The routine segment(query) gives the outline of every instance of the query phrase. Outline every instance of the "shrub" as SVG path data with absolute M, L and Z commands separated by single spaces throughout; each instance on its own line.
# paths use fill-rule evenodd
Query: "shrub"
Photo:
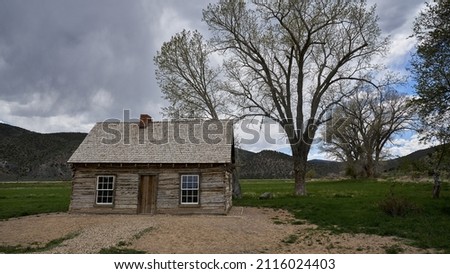
M 356 168 L 352 165 L 347 165 L 345 169 L 345 175 L 350 177 L 354 179 L 358 177 L 357 174 Z
M 391 193 L 391 194 L 379 203 L 379 208 L 385 213 L 393 217 L 397 217 L 399 216 L 401 217 L 407 215 L 408 213 L 415 212 L 419 211 L 419 208 L 412 202 L 405 198 L 397 196 L 397 195 Z
M 308 179 L 312 179 L 317 177 L 317 174 L 315 170 L 314 169 L 310 169 L 305 175 L 306 178 Z

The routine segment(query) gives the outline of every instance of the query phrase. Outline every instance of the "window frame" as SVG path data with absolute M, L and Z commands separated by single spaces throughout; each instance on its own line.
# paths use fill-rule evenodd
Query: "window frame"
M 115 195 L 116 175 L 107 174 L 101 175 L 97 175 L 96 178 L 96 186 L 95 191 L 96 189 L 95 200 L 95 205 L 102 206 L 114 206 L 115 196 Z M 112 188 L 99 189 L 100 178 L 112 178 Z M 99 195 L 100 191 L 111 191 L 111 195 L 105 195 L 106 199 L 111 198 L 111 202 L 99 202 Z M 102 198 L 104 198 L 104 195 L 102 195 Z M 101 182 L 104 183 L 106 182 Z
M 181 174 L 180 177 L 180 197 L 179 202 L 180 200 L 180 205 L 185 206 L 199 206 L 200 204 L 200 174 Z M 183 178 L 189 176 L 196 177 L 197 179 L 197 187 L 195 188 L 183 188 Z M 183 197 L 194 197 L 198 198 L 196 200 L 198 201 L 194 202 L 183 202 Z M 193 195 L 183 195 L 183 191 L 189 191 L 189 190 L 193 191 L 197 191 L 197 193 L 195 196 Z

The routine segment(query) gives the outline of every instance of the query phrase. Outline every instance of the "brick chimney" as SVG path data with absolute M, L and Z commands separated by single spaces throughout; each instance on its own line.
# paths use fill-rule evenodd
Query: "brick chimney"
M 152 117 L 147 114 L 141 114 L 140 117 L 139 128 L 147 128 L 150 122 L 151 123 L 152 121 Z

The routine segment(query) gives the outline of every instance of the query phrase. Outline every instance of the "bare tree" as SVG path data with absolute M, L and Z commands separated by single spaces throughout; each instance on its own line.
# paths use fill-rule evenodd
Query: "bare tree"
M 368 80 L 368 75 L 374 67 L 371 61 L 372 57 L 386 51 L 388 39 L 381 39 L 374 7 L 367 9 L 365 1 L 338 0 L 284 1 L 254 1 L 248 5 L 245 1 L 230 0 L 208 5 L 203 12 L 203 18 L 213 33 L 212 44 L 226 56 L 227 90 L 239 99 L 239 106 L 243 111 L 242 115 L 255 115 L 267 117 L 279 123 L 285 131 L 291 147 L 294 163 L 295 195 L 306 195 L 306 167 L 308 155 L 318 127 L 325 121 L 326 113 L 343 99 L 356 91 L 355 83 Z
M 377 175 L 379 162 L 383 157 L 387 155 L 385 148 L 388 142 L 393 143 L 393 136 L 407 129 L 412 129 L 416 120 L 414 110 L 407 96 L 392 89 L 376 89 L 371 86 L 366 86 L 365 90 L 360 91 L 351 97 L 344 100 L 335 106 L 331 118 L 327 123 L 326 129 L 323 133 L 325 142 L 321 149 L 338 159 L 347 163 L 347 172 L 353 176 L 362 175 L 366 177 L 374 177 Z
M 220 75 L 221 71 L 218 66 L 214 67 L 210 64 L 212 51 L 201 35 L 198 31 L 183 31 L 174 35 L 169 42 L 164 43 L 160 50 L 154 58 L 156 69 L 156 77 L 164 97 L 171 104 L 167 107 L 163 108 L 163 113 L 167 116 L 173 118 L 194 118 L 203 117 L 217 120 L 220 116 L 229 112 L 230 100 L 226 99 L 230 96 L 221 89 Z M 233 197 L 237 198 L 241 198 L 241 191 L 239 179 L 239 166 L 238 162 L 233 170 Z M 234 154 L 238 154 L 236 148 Z
M 220 72 L 219 66 L 213 67 L 210 63 L 211 50 L 198 31 L 183 31 L 174 35 L 169 42 L 165 42 L 155 57 L 154 60 L 156 67 L 156 78 L 165 98 L 171 104 L 167 107 L 163 108 L 163 113 L 169 117 L 184 118 L 189 118 L 207 117 L 213 119 L 219 119 L 219 114 L 227 112 L 228 102 L 223 98 L 228 95 L 220 89 L 221 83 L 219 78 Z

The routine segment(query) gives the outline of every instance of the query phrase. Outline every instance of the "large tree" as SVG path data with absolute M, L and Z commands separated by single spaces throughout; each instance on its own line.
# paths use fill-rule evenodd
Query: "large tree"
M 163 108 L 163 114 L 171 118 L 206 118 L 217 120 L 220 116 L 228 113 L 230 105 L 229 95 L 221 89 L 222 84 L 220 77 L 221 70 L 218 65 L 214 66 L 211 61 L 211 56 L 213 52 L 211 48 L 198 31 L 188 31 L 184 30 L 174 35 L 170 41 L 164 43 L 154 58 L 154 62 L 156 67 L 156 78 L 161 89 L 164 97 L 169 103 L 169 106 Z M 236 166 L 233 171 L 233 197 L 237 198 L 241 198 L 241 191 L 239 179 L 239 166 Z
M 330 155 L 346 163 L 349 175 L 355 176 L 374 177 L 377 175 L 379 163 L 387 155 L 386 146 L 389 142 L 393 143 L 393 137 L 402 131 L 413 128 L 415 120 L 414 110 L 408 97 L 388 87 L 379 89 L 372 86 L 366 85 L 356 94 L 342 101 L 334 108 L 331 116 L 323 132 L 324 142 L 322 149 Z
M 250 3 L 238 0 L 229 0 L 209 5 L 203 12 L 203 19 L 208 25 L 213 34 L 212 43 L 225 57 L 228 81 L 227 90 L 237 98 L 244 115 L 257 115 L 267 117 L 280 124 L 288 137 L 294 162 L 295 188 L 296 195 L 303 195 L 307 194 L 305 178 L 307 158 L 318 127 L 326 120 L 326 113 L 344 98 L 354 93 L 358 82 L 367 81 L 370 73 L 374 68 L 372 61 L 373 57 L 386 51 L 387 39 L 381 38 L 374 7 L 367 8 L 365 1 L 342 0 L 280 1 L 254 1 Z
M 414 25 L 414 36 L 418 39 L 417 51 L 412 61 L 412 73 L 416 81 L 416 89 L 418 97 L 415 102 L 419 109 L 419 113 L 422 120 L 423 131 L 426 139 L 433 139 L 437 140 L 443 144 L 442 148 L 447 148 L 446 144 L 450 138 L 450 55 L 450 1 L 434 1 L 436 2 L 426 4 L 426 8 L 422 11 L 416 19 Z M 435 184 L 433 192 L 434 197 L 439 197 L 440 187 L 439 171 L 441 162 L 439 159 L 435 167 Z M 441 149 L 441 155 L 437 158 L 442 159 L 444 153 L 446 153 L 446 149 Z
M 219 119 L 219 115 L 228 112 L 228 101 L 223 99 L 228 95 L 221 90 L 220 72 L 220 68 L 211 64 L 211 49 L 198 31 L 188 31 L 184 30 L 174 35 L 170 41 L 164 43 L 154 58 L 154 62 L 156 67 L 156 78 L 161 89 L 164 97 L 169 103 L 169 106 L 163 108 L 163 113 L 167 116 L 173 118 L 195 118 L 204 117 L 212 119 Z
M 412 60 L 412 73 L 416 81 L 416 89 L 418 97 L 415 101 L 420 110 L 420 114 L 430 138 L 436 137 L 437 134 L 449 133 L 450 101 L 450 1 L 437 1 L 431 4 L 427 3 L 425 10 L 421 11 L 414 24 L 414 36 L 418 39 L 417 51 Z

